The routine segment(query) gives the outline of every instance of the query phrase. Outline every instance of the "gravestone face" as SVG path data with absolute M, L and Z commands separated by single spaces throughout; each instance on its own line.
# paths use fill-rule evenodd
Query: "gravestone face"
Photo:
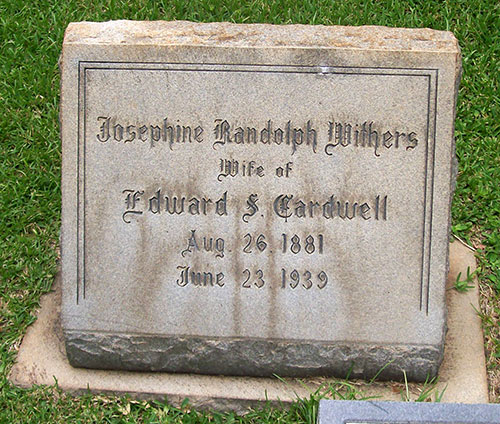
M 239 375 L 345 375 L 371 377 L 385 366 L 382 377 L 420 379 L 436 374 L 442 357 L 446 321 L 445 298 L 450 210 L 454 176 L 453 122 L 460 61 L 459 47 L 453 35 L 446 32 L 365 27 L 318 27 L 121 21 L 71 24 L 66 32 L 63 50 L 61 112 L 63 149 L 63 218 L 62 226 L 63 326 L 70 363 L 81 367 Z
M 492 404 L 464 404 L 409 402 L 350 401 L 320 400 L 318 416 L 318 424 L 375 424 L 379 423 L 390 424 L 500 424 L 500 405 Z

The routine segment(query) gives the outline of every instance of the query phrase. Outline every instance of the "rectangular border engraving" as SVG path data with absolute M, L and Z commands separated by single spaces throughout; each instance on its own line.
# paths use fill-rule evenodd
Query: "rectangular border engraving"
M 366 67 L 318 66 L 272 65 L 172 63 L 152 62 L 132 62 L 78 61 L 78 112 L 77 123 L 78 127 L 77 144 L 77 228 L 76 241 L 77 245 L 76 294 L 76 305 L 86 298 L 85 275 L 85 261 L 86 249 L 85 240 L 86 218 L 86 193 L 85 189 L 86 163 L 86 116 L 87 70 L 137 70 L 174 72 L 179 71 L 279 73 L 289 73 L 293 74 L 312 73 L 352 75 L 372 75 L 418 77 L 427 79 L 427 106 L 424 183 L 424 193 L 420 284 L 419 311 L 429 314 L 431 249 L 432 243 L 432 223 L 434 195 L 434 180 L 437 103 L 438 69 Z

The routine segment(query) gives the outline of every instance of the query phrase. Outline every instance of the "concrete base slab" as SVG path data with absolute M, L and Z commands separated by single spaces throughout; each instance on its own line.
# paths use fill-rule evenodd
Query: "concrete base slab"
M 57 277 L 53 291 L 43 297 L 37 321 L 28 329 L 9 377 L 12 383 L 21 387 L 29 387 L 33 385 L 53 385 L 56 379 L 62 390 L 76 393 L 83 392 L 126 394 L 143 399 L 167 399 L 171 404 L 178 405 L 188 397 L 193 407 L 244 412 L 249 408 L 268 402 L 278 405 L 283 405 L 294 401 L 299 397 L 306 397 L 335 379 L 330 378 L 294 379 L 235 377 L 144 372 L 106 371 L 73 368 L 67 361 L 60 323 L 60 281 Z M 439 392 L 445 390 L 441 402 L 476 403 L 488 403 L 488 394 L 483 339 L 480 319 L 476 313 L 479 309 L 479 295 L 477 286 L 464 294 L 451 289 L 460 271 L 464 279 L 469 268 L 472 273 L 476 266 L 473 253 L 458 241 L 450 245 L 450 270 L 448 284 L 448 331 L 446 339 L 445 356 L 439 374 L 439 382 L 436 387 Z M 375 396 L 382 400 L 402 400 L 401 393 L 407 391 L 413 399 L 417 397 L 424 386 L 420 384 L 409 383 L 407 387 L 403 383 L 391 382 L 369 383 L 361 381 L 352 381 L 357 389 L 366 396 Z

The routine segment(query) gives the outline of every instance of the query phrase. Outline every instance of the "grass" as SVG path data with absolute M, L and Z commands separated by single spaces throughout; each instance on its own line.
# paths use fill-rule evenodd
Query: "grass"
M 465 278 L 466 279 L 462 279 L 462 274 L 463 273 L 459 272 L 454 283 L 454 289 L 458 291 L 459 292 L 466 292 L 471 289 L 474 288 L 473 280 L 477 270 L 471 273 L 470 271 L 470 267 L 467 267 L 467 274 Z
M 452 210 L 453 232 L 476 249 L 480 269 L 481 315 L 485 331 L 491 401 L 500 402 L 500 123 L 499 108 L 500 4 L 497 0 L 409 1 L 382 0 L 371 2 L 356 0 L 341 1 L 247 0 L 137 1 L 83 1 L 3 0 L 0 4 L 0 267 L 0 422 L 246 422 L 314 422 L 318 397 L 299 401 L 288 411 L 268 407 L 251 413 L 243 419 L 233 414 L 204 414 L 184 408 L 176 409 L 164 403 L 133 402 L 127 399 L 86 395 L 78 398 L 67 396 L 55 387 L 21 390 L 10 385 L 7 378 L 26 327 L 33 322 L 40 297 L 50 289 L 57 267 L 60 214 L 60 167 L 61 159 L 58 122 L 59 76 L 57 63 L 60 52 L 64 30 L 69 22 L 84 20 L 103 21 L 113 19 L 218 21 L 358 25 L 369 24 L 405 27 L 427 27 L 453 31 L 461 43 L 464 71 L 458 100 L 456 135 L 459 172 Z
M 166 402 L 133 400 L 127 397 L 102 396 L 87 394 L 77 397 L 66 394 L 55 385 L 50 387 L 40 387 L 28 390 L 10 388 L 1 398 L 0 422 L 5 423 L 29 422 L 72 423 L 94 422 L 99 423 L 156 423 L 160 422 L 177 423 L 240 423 L 244 424 L 257 423 L 316 423 L 319 399 L 358 400 L 372 399 L 363 395 L 355 383 L 345 380 L 339 380 L 325 384 L 311 394 L 309 398 L 299 399 L 288 408 L 267 405 L 259 409 L 251 410 L 243 417 L 234 413 L 202 412 L 191 408 L 187 399 L 178 407 L 173 407 Z M 426 382 L 419 393 L 410 393 L 407 384 L 401 384 L 401 400 L 418 402 L 439 401 L 442 393 L 435 389 L 436 381 Z

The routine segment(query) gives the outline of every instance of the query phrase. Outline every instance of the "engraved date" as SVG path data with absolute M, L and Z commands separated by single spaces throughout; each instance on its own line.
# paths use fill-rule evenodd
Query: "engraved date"
M 324 250 L 324 237 L 321 233 L 315 236 L 310 234 L 302 238 L 296 234 L 290 237 L 290 236 L 284 233 L 281 236 L 281 242 L 280 251 L 283 253 L 287 253 L 298 254 L 302 252 L 310 255 L 316 253 L 323 254 Z M 244 241 L 243 253 L 257 253 L 264 252 L 268 247 L 268 243 L 264 234 L 253 235 L 248 233 L 243 237 Z
M 254 249 L 259 252 L 265 251 L 267 247 L 266 239 L 264 234 L 261 234 L 255 237 L 248 233 L 244 237 L 245 245 L 242 252 L 248 253 L 252 253 Z
M 282 268 L 281 273 L 281 288 L 284 289 L 288 288 L 295 289 L 299 287 L 303 288 L 307 290 L 316 287 L 319 289 L 325 288 L 328 282 L 328 277 L 325 271 L 320 271 L 318 274 L 314 275 L 309 271 L 300 272 L 295 269 L 290 272 Z
M 281 270 L 281 288 L 285 289 L 289 288 L 294 289 L 300 288 L 308 290 L 311 289 L 324 289 L 328 283 L 328 275 L 324 270 L 316 274 L 308 270 L 301 272 L 295 269 L 290 272 L 283 268 Z M 241 284 L 243 288 L 251 289 L 254 288 L 261 289 L 267 285 L 264 273 L 261 269 L 258 269 L 253 271 L 247 268 L 245 268 L 242 273 L 244 278 Z
M 252 272 L 248 269 L 244 269 L 243 274 L 245 278 L 244 282 L 242 283 L 242 287 L 247 288 L 251 288 L 255 287 L 260 289 L 264 287 L 266 283 L 265 283 L 263 271 L 259 269 L 255 271 L 253 276 L 252 277 Z
M 284 233 L 282 235 L 282 252 L 285 253 L 288 251 L 292 252 L 293 254 L 297 254 L 302 251 L 308 254 L 312 254 L 316 252 L 322 255 L 324 246 L 324 239 L 322 234 L 317 235 L 316 239 L 313 235 L 308 235 L 302 241 L 299 235 L 294 234 L 290 239 L 288 235 Z

